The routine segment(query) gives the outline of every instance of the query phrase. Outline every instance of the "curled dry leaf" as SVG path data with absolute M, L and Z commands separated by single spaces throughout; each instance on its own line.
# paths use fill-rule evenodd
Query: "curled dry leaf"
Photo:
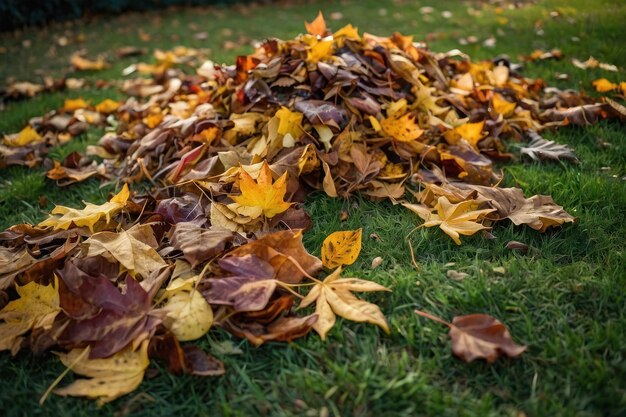
M 323 242 L 321 250 L 321 256 L 324 267 L 331 269 L 335 269 L 341 266 L 350 265 L 356 261 L 361 250 L 362 233 L 362 229 L 360 228 L 354 231 L 340 231 L 330 234 Z
M 477 359 L 484 359 L 489 363 L 493 363 L 501 354 L 512 358 L 520 355 L 526 350 L 526 346 L 517 345 L 512 339 L 508 329 L 498 320 L 491 316 L 484 314 L 476 314 L 454 317 L 451 324 L 428 313 L 416 310 L 417 314 L 450 327 L 449 335 L 451 339 L 453 353 L 467 363 Z
M 520 149 L 520 153 L 524 156 L 527 156 L 534 160 L 569 160 L 575 163 L 578 163 L 578 159 L 575 154 L 573 149 L 566 145 L 557 143 L 553 141 L 548 141 L 534 131 L 528 131 L 527 136 L 532 139 L 528 144 Z

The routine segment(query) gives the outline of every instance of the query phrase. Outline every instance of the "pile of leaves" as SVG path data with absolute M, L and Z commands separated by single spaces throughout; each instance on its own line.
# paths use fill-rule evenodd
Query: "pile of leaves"
M 349 320 L 372 323 L 390 332 L 380 308 L 356 297 L 353 293 L 389 290 L 374 282 L 342 276 L 342 268 L 355 262 L 360 251 L 361 231 L 334 232 L 323 243 L 320 260 L 306 251 L 301 238 L 312 222 L 302 206 L 305 197 L 316 190 L 342 199 L 358 192 L 370 198 L 402 205 L 424 220 L 423 227 L 438 227 L 460 245 L 460 235 L 472 235 L 507 220 L 542 232 L 575 220 L 548 196 L 526 196 L 520 188 L 498 188 L 501 178 L 493 162 L 522 158 L 578 161 L 571 148 L 541 138 L 542 129 L 626 116 L 623 106 L 608 98 L 601 103 L 578 93 L 547 88 L 542 81 L 523 78 L 505 58 L 475 63 L 458 53 L 434 53 L 408 36 L 376 37 L 348 25 L 333 34 L 320 16 L 306 25 L 307 33 L 287 42 L 271 38 L 230 67 L 206 62 L 189 76 L 179 66 L 190 54 L 184 48 L 160 55 L 156 65 L 142 66 L 152 77 L 127 80 L 122 89 L 131 96 L 124 103 L 107 100 L 94 106 L 81 99 L 67 100 L 63 108 L 34 119 L 19 133 L 5 136 L 0 147 L 0 166 L 50 164 L 47 176 L 63 186 L 92 177 L 125 183 L 119 192 L 102 205 L 87 203 L 80 209 L 58 206 L 39 225 L 19 224 L 0 233 L 0 289 L 6 303 L 0 313 L 0 349 L 16 353 L 24 347 L 38 353 L 54 348 L 68 367 L 88 378 L 54 391 L 61 395 L 86 395 L 106 403 L 137 388 L 152 357 L 164 361 L 172 372 L 219 376 L 225 370 L 219 361 L 190 343 L 217 326 L 256 345 L 271 341 L 292 341 L 315 330 L 323 340 L 339 315 Z M 525 348 L 514 344 L 503 324 L 485 314 L 456 317 L 449 326 L 455 353 L 465 360 L 520 355 Z M 98 145 L 52 164 L 45 156 L 52 148 L 73 139 L 92 124 L 107 127 Z M 128 184 L 150 182 L 150 192 L 132 194 Z

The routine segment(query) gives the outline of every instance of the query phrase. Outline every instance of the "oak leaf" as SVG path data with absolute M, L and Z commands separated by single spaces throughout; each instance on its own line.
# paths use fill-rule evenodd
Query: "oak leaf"
M 119 397 L 135 390 L 143 380 L 145 371 L 149 364 L 147 350 L 149 341 L 144 341 L 136 351 L 129 347 L 110 357 L 102 359 L 90 359 L 85 349 L 74 349 L 70 352 L 59 355 L 61 361 L 66 367 L 70 368 L 77 374 L 88 377 L 88 379 L 78 379 L 70 385 L 54 390 L 55 394 L 62 396 L 83 396 L 98 400 L 99 404 L 109 403 Z
M 357 231 L 340 231 L 330 234 L 323 242 L 321 250 L 321 257 L 323 265 L 327 268 L 334 269 L 341 266 L 354 264 L 361 250 L 362 230 L 360 227 Z
M 381 327 L 385 332 L 389 333 L 389 328 L 383 314 L 377 305 L 358 299 L 353 295 L 352 291 L 366 292 L 373 291 L 391 291 L 387 288 L 374 282 L 355 278 L 340 278 L 341 268 L 338 268 L 322 282 L 318 282 L 301 302 L 300 308 L 304 308 L 315 302 L 318 319 L 312 327 L 324 341 L 328 332 L 335 324 L 337 315 L 356 322 L 367 322 Z
M 451 324 L 428 313 L 416 310 L 417 314 L 450 327 L 449 335 L 451 339 L 453 353 L 464 361 L 469 362 L 481 358 L 485 359 L 488 363 L 492 363 L 502 354 L 512 358 L 520 355 L 526 350 L 526 346 L 517 345 L 512 339 L 508 329 L 498 320 L 491 316 L 484 314 L 476 314 L 454 317 Z
M 72 225 L 79 227 L 87 226 L 93 232 L 95 224 L 104 218 L 108 224 L 111 220 L 111 217 L 121 211 L 125 206 L 130 194 L 129 189 L 126 183 L 121 191 L 108 202 L 100 205 L 85 202 L 85 207 L 82 209 L 75 209 L 63 206 L 56 206 L 51 212 L 51 216 L 38 225 L 43 227 L 50 226 L 56 229 L 68 230 Z
M 264 162 L 256 182 L 245 170 L 240 170 L 239 183 L 239 187 L 241 191 L 241 195 L 237 196 L 231 196 L 233 200 L 245 208 L 245 210 L 238 210 L 239 214 L 247 215 L 253 218 L 257 218 L 263 213 L 268 219 L 287 210 L 292 204 L 283 200 L 286 192 L 287 173 L 286 172 L 277 180 L 272 185 L 272 173 L 268 164 Z
M 406 203 L 402 205 L 420 216 L 425 222 L 422 226 L 427 227 L 438 226 L 455 241 L 458 246 L 462 243 L 458 235 L 472 235 L 481 230 L 489 228 L 475 222 L 485 215 L 496 210 L 494 209 L 488 209 L 476 210 L 477 204 L 474 200 L 463 201 L 453 205 L 445 196 L 440 196 L 434 208 L 438 213 L 432 212 L 430 208 L 425 206 Z
M 59 300 L 58 285 L 41 285 L 32 281 L 23 286 L 16 286 L 16 292 L 21 297 L 10 302 L 0 311 L 0 320 L 4 321 L 0 323 L 0 350 L 11 350 L 12 354 L 16 354 L 21 347 L 22 335 L 30 330 L 39 328 L 48 329 L 51 327 L 57 314 L 61 311 Z

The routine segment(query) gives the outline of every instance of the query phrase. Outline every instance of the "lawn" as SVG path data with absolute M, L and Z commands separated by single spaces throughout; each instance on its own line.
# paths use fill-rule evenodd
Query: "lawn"
M 158 365 L 135 392 L 101 408 L 88 400 L 52 397 L 41 407 L 37 399 L 65 368 L 51 353 L 38 357 L 24 351 L 13 358 L 7 353 L 0 354 L 0 409 L 5 416 L 96 416 L 100 415 L 165 416 L 177 415 L 274 416 L 619 416 L 626 413 L 626 130 L 619 122 L 605 122 L 585 128 L 569 127 L 544 133 L 545 138 L 568 144 L 577 151 L 581 164 L 522 162 L 502 166 L 505 186 L 521 186 L 527 194 L 551 194 L 578 222 L 541 234 L 523 226 L 497 225 L 493 241 L 475 235 L 458 247 L 438 229 L 420 229 L 407 236 L 418 224 L 417 217 L 401 207 L 371 202 L 357 196 L 349 200 L 331 199 L 319 193 L 310 197 L 305 206 L 315 222 L 304 238 L 307 249 L 318 256 L 322 240 L 332 231 L 363 228 L 363 248 L 359 260 L 347 269 L 352 275 L 370 279 L 392 288 L 393 292 L 365 297 L 381 306 L 392 328 L 389 336 L 372 326 L 339 320 L 324 343 L 314 334 L 290 344 L 269 343 L 257 348 L 216 328 L 197 343 L 225 362 L 227 372 L 223 377 L 205 378 L 172 375 Z M 302 21 L 312 19 L 319 9 L 338 20 L 328 20 L 333 29 L 351 23 L 363 31 L 385 36 L 397 31 L 427 40 L 431 50 L 442 51 L 458 48 L 476 60 L 506 54 L 514 60 L 537 49 L 560 48 L 566 58 L 525 64 L 524 75 L 543 78 L 552 85 L 592 91 L 591 81 L 605 76 L 615 82 L 626 80 L 626 35 L 623 30 L 626 5 L 619 1 L 550 0 L 529 2 L 516 9 L 505 6 L 510 2 L 453 1 L 344 0 L 211 9 L 182 9 L 95 19 L 0 35 L 0 78 L 37 79 L 41 74 L 59 76 L 69 72 L 69 56 L 82 47 L 92 56 L 130 45 L 166 49 L 179 45 L 210 49 L 213 61 L 231 63 L 237 55 L 251 52 L 250 41 L 267 37 L 290 38 L 303 31 Z M 16 167 L 0 170 L 0 227 L 23 222 L 38 223 L 55 204 L 78 206 L 81 200 L 102 204 L 114 187 L 90 181 L 60 189 L 44 176 L 44 169 Z M 488 313 L 504 321 L 517 342 L 528 345 L 528 351 L 517 359 L 502 359 L 492 365 L 479 361 L 467 365 L 452 355 L 445 327 L 414 315 L 414 309 L 426 310 L 445 319 L 472 313 Z M 10 103 L 0 113 L 0 133 L 18 132 L 29 118 L 61 106 L 65 98 L 81 96 L 94 102 L 123 95 L 114 88 L 43 94 L 28 100 Z M 97 141 L 103 132 L 95 128 L 51 154 L 57 159 Z M 121 71 L 137 58 L 123 58 L 104 71 L 91 74 L 72 74 L 89 80 L 122 78 Z M 572 66 L 571 58 L 586 59 L 590 56 L 621 68 L 618 73 L 595 69 L 583 70 Z M 504 247 L 511 239 L 529 244 L 530 252 L 523 256 Z M 459 282 L 446 277 L 449 268 L 469 274 Z M 82 42 L 59 47 L 57 40 L 63 36 L 73 41 L 79 34 Z M 383 258 L 382 266 L 372 271 L 370 263 L 377 255 Z M 461 45 L 458 39 L 475 36 L 479 42 Z M 420 269 L 411 265 L 410 240 Z M 485 47 L 482 41 L 493 36 L 496 40 L 494 47 Z M 432 6 L 433 13 L 421 13 L 422 6 Z M 346 221 L 339 220 L 342 209 L 349 213 Z M 558 79 L 556 72 L 570 75 L 567 80 Z M 207 32 L 207 39 L 198 39 L 197 32 Z M 224 50 L 227 40 L 235 45 Z

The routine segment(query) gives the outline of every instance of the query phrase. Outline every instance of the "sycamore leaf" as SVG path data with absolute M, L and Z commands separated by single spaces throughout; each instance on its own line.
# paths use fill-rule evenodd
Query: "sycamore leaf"
M 195 340 L 203 336 L 210 328 L 213 322 L 213 313 L 211 307 L 200 292 L 193 288 L 190 290 L 175 291 L 167 300 L 162 309 L 168 313 L 163 323 L 176 337 L 180 341 L 188 341 Z
M 166 263 L 155 250 L 158 246 L 151 226 L 147 224 L 138 224 L 127 230 L 122 230 L 118 233 L 110 232 L 107 231 L 96 233 L 84 242 L 84 246 L 87 247 L 87 256 L 109 255 L 116 260 L 127 270 L 134 276 L 138 275 L 146 279 L 150 273 L 166 266 Z
M 324 36 L 326 31 L 326 24 L 322 12 L 318 10 L 318 14 L 316 17 L 311 23 L 305 21 L 305 27 L 308 33 L 312 35 L 320 36 Z
M 33 128 L 29 125 L 28 125 L 17 134 L 9 135 L 4 137 L 4 144 L 8 146 L 15 147 L 20 147 L 35 143 L 41 142 L 45 139 Z
M 361 250 L 362 230 L 360 227 L 357 231 L 340 231 L 330 234 L 323 242 L 321 250 L 321 257 L 323 265 L 327 268 L 334 269 L 341 266 L 354 264 Z
M 547 140 L 538 134 L 532 131 L 528 131 L 527 134 L 531 139 L 527 146 L 521 148 L 520 151 L 521 155 L 527 156 L 534 160 L 568 160 L 577 163 L 578 159 L 575 154 L 573 149 L 566 145 Z
M 453 353 L 464 361 L 469 362 L 481 358 L 485 359 L 488 363 L 492 363 L 502 354 L 512 358 L 520 355 L 526 350 L 525 346 L 518 345 L 513 341 L 507 328 L 498 320 L 491 316 L 484 314 L 476 314 L 454 317 L 451 324 L 428 313 L 416 310 L 417 314 L 450 327 L 449 335 L 451 339 Z
M 397 117 L 394 115 L 380 121 L 380 124 L 385 133 L 394 139 L 401 142 L 411 142 L 419 138 L 424 132 L 424 130 L 420 129 L 415 120 L 415 116 L 410 113 L 408 113 L 403 116 Z
M 483 229 L 488 229 L 475 221 L 487 214 L 492 212 L 496 209 L 488 209 L 476 210 L 477 204 L 474 200 L 463 201 L 453 205 L 445 196 L 440 196 L 434 208 L 438 213 L 431 212 L 429 208 L 419 205 L 406 203 L 402 205 L 419 215 L 425 222 L 423 226 L 428 227 L 438 226 L 455 241 L 458 246 L 462 243 L 458 235 L 472 235 Z
M 97 205 L 90 203 L 85 203 L 85 208 L 79 210 L 63 206 L 56 206 L 51 212 L 51 216 L 38 225 L 43 227 L 50 226 L 56 230 L 58 229 L 67 230 L 73 225 L 77 227 L 81 227 L 86 226 L 93 232 L 94 225 L 104 218 L 108 224 L 112 217 L 124 208 L 130 195 L 129 189 L 126 183 L 121 191 L 108 202 L 101 205 Z
M 16 286 L 16 292 L 21 297 L 8 303 L 0 312 L 0 320 L 4 320 L 0 324 L 0 350 L 11 350 L 12 354 L 16 354 L 20 350 L 22 340 L 21 335 L 32 329 L 40 328 L 49 329 L 60 310 L 58 286 L 49 285 L 45 286 L 32 281 L 23 286 Z
M 77 374 L 87 377 L 89 379 L 78 379 L 68 386 L 56 389 L 54 393 L 61 396 L 83 396 L 97 400 L 101 404 L 110 402 L 121 396 L 134 391 L 142 382 L 145 371 L 149 364 L 147 350 L 149 341 L 144 341 L 135 352 L 130 346 L 124 350 L 110 357 L 102 359 L 89 359 L 89 355 L 85 353 L 84 349 L 74 349 L 68 353 L 59 355 L 60 359 L 65 366 L 70 368 Z
M 264 162 L 256 182 L 246 171 L 242 169 L 239 176 L 239 187 L 242 194 L 238 196 L 232 196 L 232 199 L 237 203 L 250 209 L 245 211 L 238 210 L 239 214 L 247 215 L 254 218 L 259 217 L 261 213 L 270 218 L 287 210 L 292 204 L 283 200 L 286 191 L 287 171 L 272 185 L 272 173 L 268 164 Z
M 302 301 L 299 307 L 303 308 L 315 302 L 318 319 L 313 327 L 324 341 L 328 332 L 334 326 L 337 315 L 356 322 L 365 322 L 377 325 L 382 328 L 385 332 L 389 333 L 389 329 L 384 316 L 377 305 L 356 298 L 351 291 L 367 292 L 372 291 L 391 291 L 387 288 L 374 282 L 355 278 L 340 278 L 341 268 L 338 268 L 323 281 L 314 286 L 306 297 Z

